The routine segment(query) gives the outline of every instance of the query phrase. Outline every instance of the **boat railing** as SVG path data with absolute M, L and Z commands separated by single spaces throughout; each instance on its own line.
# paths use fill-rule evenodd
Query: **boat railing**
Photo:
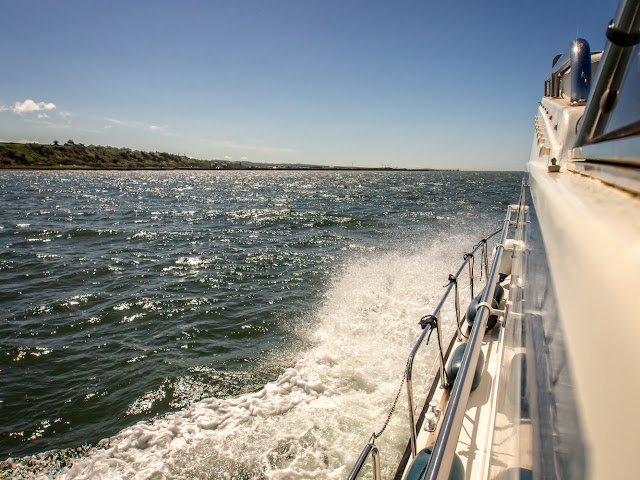
M 478 251 L 482 250 L 480 274 L 481 278 L 483 273 L 488 279 L 488 264 L 487 241 L 502 231 L 501 228 L 478 242 L 469 253 L 465 253 L 463 261 L 456 273 L 449 276 L 449 283 L 444 294 L 431 315 L 423 317 L 420 323 L 423 329 L 408 358 L 403 380 L 406 384 L 407 391 L 411 450 L 412 455 L 416 456 L 416 438 L 418 425 L 416 425 L 413 389 L 413 367 L 415 358 L 423 343 L 428 343 L 431 334 L 435 329 L 438 337 L 440 381 L 442 386 L 446 386 L 445 362 L 441 331 L 441 312 L 450 295 L 454 292 L 457 335 L 460 340 L 461 336 L 460 325 L 461 321 L 460 312 L 460 290 L 458 286 L 458 280 L 467 267 L 469 274 L 469 290 L 472 298 L 474 290 L 474 270 L 475 256 Z M 380 466 L 379 451 L 374 441 L 382 435 L 392 415 L 402 389 L 402 384 L 385 424 L 378 433 L 374 432 L 369 441 L 363 449 L 348 478 L 350 480 L 356 479 L 361 472 L 369 456 L 372 455 L 373 461 L 373 479 L 380 480 Z
M 373 459 L 373 476 L 374 480 L 381 480 L 379 451 L 374 442 L 376 436 L 373 436 L 362 451 L 348 478 L 349 480 L 353 480 L 357 478 L 365 464 L 370 453 Z
M 474 374 L 489 316 L 494 312 L 491 303 L 498 279 L 500 265 L 505 243 L 510 227 L 524 222 L 526 184 L 522 181 L 519 203 L 508 207 L 503 227 L 475 245 L 470 253 L 465 254 L 463 262 L 455 275 L 450 275 L 446 291 L 432 314 L 420 319 L 423 330 L 409 355 L 403 381 L 407 382 L 407 388 L 410 434 L 410 453 L 415 458 L 417 451 L 417 427 L 414 415 L 413 386 L 412 376 L 414 359 L 421 346 L 435 329 L 438 335 L 440 379 L 442 387 L 451 387 L 451 392 L 436 441 L 431 453 L 424 479 L 447 479 L 449 474 L 473 381 Z M 460 309 L 458 279 L 468 264 L 471 296 L 473 297 L 473 269 L 474 255 L 481 247 L 483 252 L 483 264 L 486 280 L 486 284 L 477 307 L 476 317 L 473 323 L 461 364 L 452 386 L 448 385 L 444 367 L 445 360 L 441 334 L 440 313 L 451 292 L 455 290 L 455 304 L 458 339 L 460 339 Z M 393 413 L 402 388 L 402 384 L 383 428 L 378 433 L 374 432 L 369 441 L 362 451 L 348 478 L 352 480 L 356 479 L 361 472 L 370 454 L 373 458 L 373 479 L 377 480 L 381 479 L 379 451 L 374 441 L 383 433 Z M 500 237 L 497 243 L 490 271 L 488 268 L 487 240 L 499 233 Z M 511 220 L 513 212 L 517 213 L 516 220 Z
M 510 225 L 520 224 L 524 221 L 526 185 L 523 181 L 518 205 L 510 205 L 508 209 L 499 241 L 494 255 L 491 269 L 487 278 L 487 283 L 477 307 L 476 317 L 472 327 L 458 373 L 455 379 L 437 438 L 432 450 L 426 472 L 422 480 L 448 479 L 466 409 L 466 405 L 470 394 L 475 370 L 487 325 L 488 318 L 492 313 L 491 301 L 498 278 L 498 273 L 506 239 Z M 512 211 L 517 211 L 516 221 L 511 221 Z
M 411 452 L 414 457 L 417 452 L 416 442 L 417 430 L 414 412 L 413 389 L 413 382 L 412 377 L 414 360 L 427 335 L 431 336 L 431 330 L 436 329 L 439 351 L 439 368 L 441 387 L 447 387 L 447 381 L 445 371 L 445 361 L 442 340 L 441 311 L 451 292 L 455 290 L 455 305 L 458 336 L 460 340 L 460 301 L 458 283 L 458 279 L 468 264 L 469 268 L 469 278 L 471 297 L 473 297 L 474 281 L 473 270 L 475 253 L 482 248 L 482 266 L 486 275 L 488 262 L 487 249 L 487 241 L 502 230 L 498 230 L 485 239 L 476 244 L 470 253 L 465 254 L 463 262 L 455 274 L 449 276 L 449 283 L 445 292 L 432 314 L 420 319 L 423 330 L 408 358 L 405 376 L 408 398 Z

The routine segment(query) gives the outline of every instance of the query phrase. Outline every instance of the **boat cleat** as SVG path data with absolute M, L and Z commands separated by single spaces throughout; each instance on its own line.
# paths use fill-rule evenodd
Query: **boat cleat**
M 430 432 L 435 432 L 437 428 L 438 422 L 441 415 L 441 411 L 438 400 L 434 399 L 429 402 L 429 409 L 425 416 L 425 420 L 423 430 Z

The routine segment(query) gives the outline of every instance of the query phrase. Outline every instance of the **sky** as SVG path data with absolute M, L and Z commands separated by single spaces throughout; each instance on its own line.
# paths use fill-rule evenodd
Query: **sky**
M 575 37 L 587 38 L 593 51 L 604 49 L 606 26 L 615 13 L 617 2 L 608 0 L 467 1 L 287 0 L 174 1 L 98 0 L 2 0 L 3 25 L 0 31 L 0 54 L 3 60 L 0 78 L 0 141 L 51 143 L 55 140 L 173 153 L 201 159 L 371 167 L 426 168 L 457 168 L 465 170 L 523 170 L 529 155 L 536 110 L 554 56 L 564 51 Z

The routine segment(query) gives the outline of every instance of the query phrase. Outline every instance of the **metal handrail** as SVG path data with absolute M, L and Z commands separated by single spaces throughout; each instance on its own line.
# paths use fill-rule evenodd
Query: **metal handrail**
M 348 478 L 348 480 L 355 480 L 358 476 L 364 465 L 370 453 L 371 454 L 374 462 L 373 475 L 374 480 L 381 480 L 380 471 L 379 451 L 377 447 L 374 443 L 374 438 L 372 437 L 361 453 Z
M 575 140 L 574 147 L 580 147 L 597 141 L 599 136 L 603 134 L 608 119 L 613 110 L 619 89 L 626 74 L 626 69 L 619 67 L 629 64 L 634 49 L 616 44 L 609 40 L 603 53 L 594 86 L 586 103 L 585 111 Z M 637 30 L 640 23 L 640 8 L 638 0 L 627 0 L 620 2 L 614 18 L 609 26 L 609 31 L 614 30 L 619 33 L 630 34 Z
M 497 281 L 499 268 L 506 238 L 511 222 L 511 213 L 516 207 L 519 215 L 524 208 L 525 183 L 523 182 L 519 204 L 515 206 L 509 206 L 499 242 L 496 249 L 490 273 L 487 278 L 487 285 L 478 304 L 476 317 L 467 344 L 452 390 L 436 442 L 431 453 L 426 473 L 422 478 L 425 480 L 448 479 L 466 409 L 465 407 L 468 400 L 479 355 L 488 319 L 491 313 L 490 303 Z
M 415 457 L 416 453 L 416 429 L 414 413 L 412 372 L 414 359 L 425 338 L 432 331 L 433 323 L 426 326 L 421 333 L 412 350 L 407 361 L 405 376 L 407 386 L 409 409 L 409 419 L 412 453 Z M 366 445 L 365 445 L 348 478 L 349 480 L 353 480 L 357 478 L 370 454 L 372 455 L 374 463 L 373 468 L 373 474 L 374 480 L 380 480 L 380 468 L 379 451 L 374 443 L 376 438 L 381 434 L 374 434 Z M 503 230 L 497 230 L 474 246 L 471 252 L 466 254 L 462 263 L 455 275 L 452 276 L 457 280 L 469 263 L 469 269 L 471 290 L 473 288 L 473 271 L 471 262 L 473 261 L 475 253 L 482 247 L 485 257 L 486 255 L 487 241 Z M 454 282 L 450 282 L 444 294 L 433 313 L 432 317 L 439 318 L 440 312 L 451 291 L 454 287 Z M 444 381 L 444 367 L 442 355 L 440 355 L 440 368 L 441 380 Z M 456 295 L 456 313 L 459 313 L 459 299 Z M 486 257 L 485 260 L 480 266 L 485 265 L 485 273 L 488 277 Z M 439 348 L 442 349 L 442 345 L 438 325 L 439 344 Z
M 417 434 L 416 429 L 414 413 L 412 373 L 413 363 L 414 359 L 426 336 L 430 332 L 430 328 L 425 328 L 413 348 L 408 358 L 406 372 L 406 378 L 409 408 L 409 417 L 411 448 L 411 452 L 414 457 L 417 453 L 416 446 L 416 438 Z M 480 248 L 486 248 L 486 241 L 502 230 L 498 230 L 476 245 L 470 254 L 466 255 L 464 260 L 457 272 L 453 277 L 457 280 L 466 266 L 474 257 L 475 252 Z M 454 286 L 454 282 L 450 282 L 445 293 L 431 316 L 436 318 L 438 323 L 437 331 L 440 331 L 439 320 L 440 311 Z M 440 355 L 440 377 L 442 382 L 445 382 L 444 367 L 442 355 Z M 442 351 L 441 339 L 439 335 L 438 341 L 440 350 Z M 471 285 L 474 284 L 471 276 Z

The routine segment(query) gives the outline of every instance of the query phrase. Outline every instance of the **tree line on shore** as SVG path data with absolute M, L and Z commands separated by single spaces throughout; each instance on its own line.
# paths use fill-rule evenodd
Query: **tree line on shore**
M 187 169 L 214 170 L 374 170 L 407 170 L 388 166 L 376 167 L 353 167 L 313 165 L 297 163 L 289 164 L 258 163 L 245 161 L 211 160 L 200 160 L 181 155 L 159 152 L 148 152 L 108 146 L 89 146 L 69 140 L 63 144 L 56 140 L 50 144 L 0 142 L 0 169 L 18 169 L 22 170 L 37 169 L 131 170 L 164 170 Z M 435 170 L 428 168 L 416 169 L 419 170 Z
M 244 168 L 240 162 L 232 162 L 220 160 L 199 160 L 180 155 L 158 152 L 135 151 L 127 148 L 119 148 L 107 146 L 87 146 L 70 140 L 62 145 L 56 140 L 50 145 L 45 145 L 34 143 L 0 143 L 0 168 L 27 169 L 45 168 L 50 169 L 60 168 L 99 169 L 240 169 Z

